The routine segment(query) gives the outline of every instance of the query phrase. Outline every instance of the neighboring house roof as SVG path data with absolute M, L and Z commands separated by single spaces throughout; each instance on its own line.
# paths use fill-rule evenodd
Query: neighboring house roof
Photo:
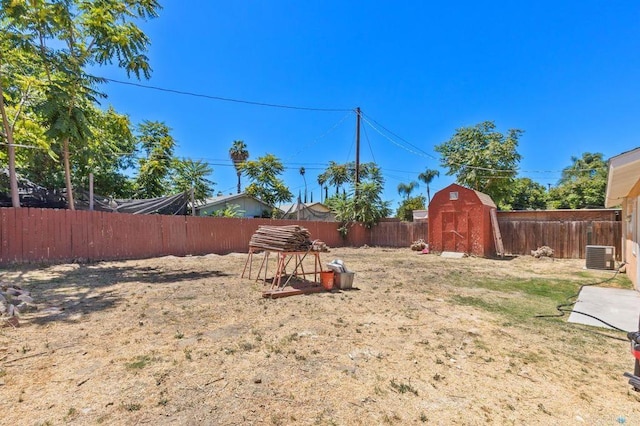
M 610 158 L 607 184 L 605 200 L 605 207 L 612 207 L 620 205 L 622 201 L 631 191 L 634 186 L 640 179 L 640 147 L 634 149 Z
M 215 210 L 217 207 L 224 208 L 228 205 L 238 204 L 242 204 L 247 201 L 249 201 L 262 206 L 264 210 L 272 210 L 274 207 L 254 197 L 244 193 L 237 194 L 225 195 L 207 199 L 204 205 L 198 206 L 196 207 L 196 211 L 204 211 Z
M 329 207 L 319 202 L 305 203 L 299 202 L 301 203 L 287 204 L 280 205 L 280 209 L 283 213 L 283 218 L 294 219 L 316 220 L 323 221 L 331 221 L 335 220 L 335 216 Z
M 330 212 L 330 208 L 323 204 L 319 202 L 313 202 L 311 203 L 302 203 L 284 204 L 280 206 L 280 210 L 282 210 L 285 214 L 295 212 L 299 210 L 310 209 L 317 211 Z
M 428 209 L 420 209 L 416 210 L 412 211 L 414 221 L 419 220 L 427 220 L 428 218 Z

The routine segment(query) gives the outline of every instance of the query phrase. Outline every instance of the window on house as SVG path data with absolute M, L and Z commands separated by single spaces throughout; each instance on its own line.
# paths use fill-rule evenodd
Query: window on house
M 456 191 L 452 192 L 450 192 L 449 199 L 452 200 L 457 200 L 458 198 L 458 192 Z

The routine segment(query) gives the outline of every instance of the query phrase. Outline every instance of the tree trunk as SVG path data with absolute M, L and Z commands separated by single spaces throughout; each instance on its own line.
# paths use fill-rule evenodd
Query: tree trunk
M 8 146 L 8 159 L 9 177 L 12 206 L 15 208 L 21 208 L 20 203 L 16 172 L 15 155 L 15 149 L 13 137 L 13 129 L 10 127 L 4 103 L 2 86 L 0 84 L 0 113 L 2 116 L 2 120 L 4 131 Z
M 237 194 L 240 194 L 241 192 L 241 171 L 238 171 L 237 174 L 238 179 L 237 190 Z
M 75 208 L 71 178 L 69 148 L 69 139 L 67 136 L 63 141 L 63 156 L 64 160 L 65 180 L 67 194 L 68 208 L 71 210 L 75 210 Z

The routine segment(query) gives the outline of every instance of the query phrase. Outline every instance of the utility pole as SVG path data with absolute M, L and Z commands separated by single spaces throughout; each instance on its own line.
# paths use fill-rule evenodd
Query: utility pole
M 356 107 L 356 148 L 355 171 L 355 196 L 358 197 L 358 188 L 360 181 L 360 172 L 359 168 L 360 166 L 360 128 L 361 112 L 360 107 Z

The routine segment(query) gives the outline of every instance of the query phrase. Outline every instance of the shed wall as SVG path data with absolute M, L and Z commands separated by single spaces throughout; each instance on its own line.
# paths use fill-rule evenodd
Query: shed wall
M 478 256 L 484 257 L 493 255 L 494 247 L 490 213 L 492 207 L 482 203 L 474 191 L 459 185 L 453 184 L 436 193 L 429 205 L 429 244 L 432 251 L 449 251 L 462 252 Z M 457 199 L 451 199 L 450 192 L 457 192 Z

